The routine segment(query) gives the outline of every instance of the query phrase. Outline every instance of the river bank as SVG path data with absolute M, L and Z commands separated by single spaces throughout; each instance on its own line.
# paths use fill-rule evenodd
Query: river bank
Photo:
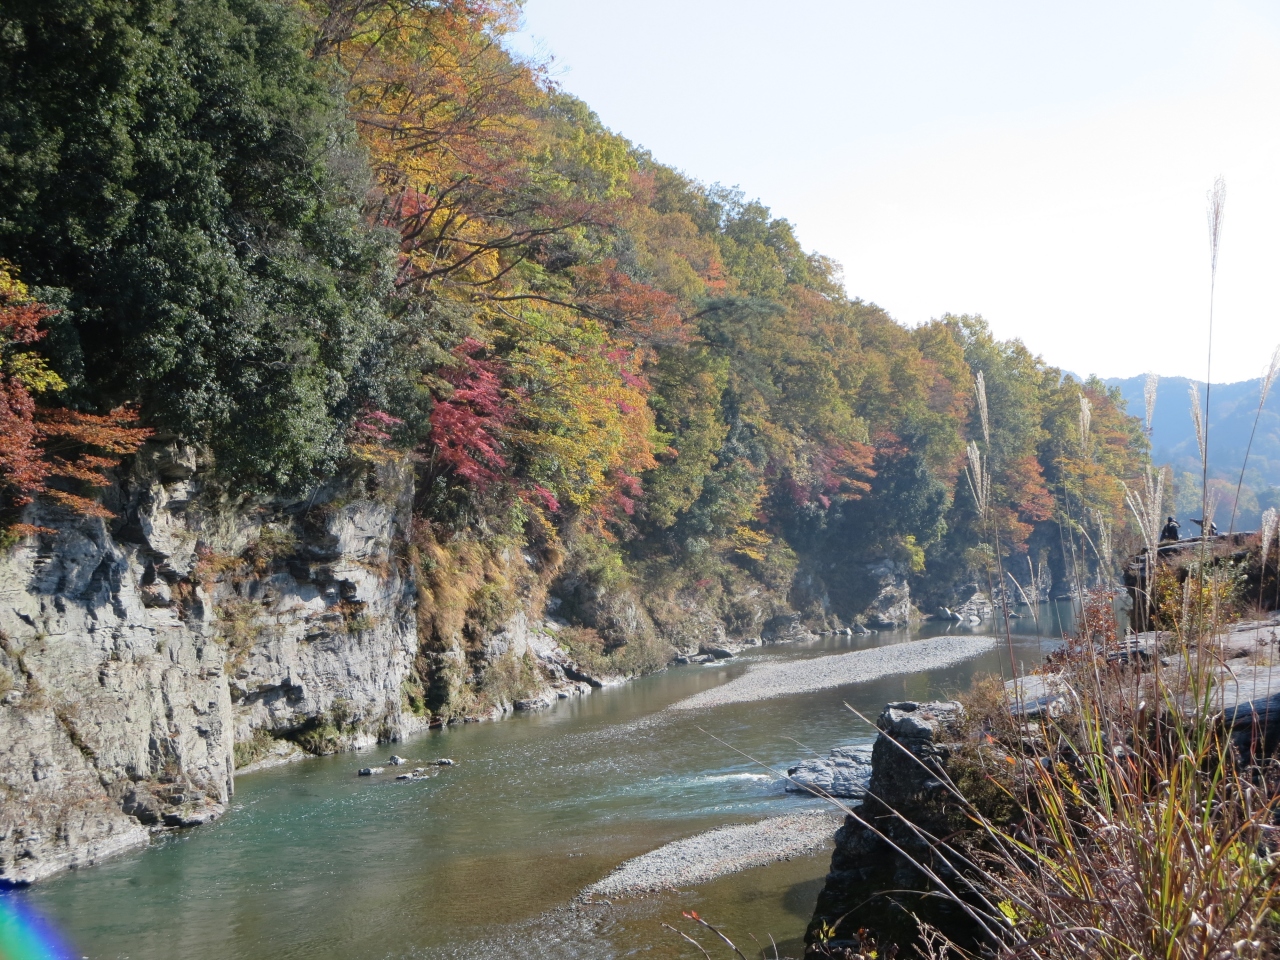
M 836 744 L 869 743 L 875 733 L 843 709 L 845 700 L 872 717 L 887 700 L 937 696 L 964 687 L 975 672 L 999 672 L 996 650 L 951 666 L 799 695 L 724 704 L 695 714 L 666 708 L 774 664 L 814 662 L 918 639 L 906 631 L 759 648 L 711 665 L 681 667 L 497 724 L 465 724 L 416 735 L 403 743 L 294 763 L 241 777 L 227 814 L 216 824 L 163 838 L 150 848 L 15 894 L 63 929 L 81 955 L 93 959 L 168 960 L 172 957 L 268 960 L 372 960 L 386 957 L 477 958 L 516 947 L 526 956 L 610 958 L 644 945 L 654 957 L 680 956 L 679 943 L 654 942 L 658 922 L 690 909 L 779 943 L 801 936 L 829 858 L 829 842 L 815 853 L 608 906 L 568 907 L 577 895 L 627 861 L 720 827 L 826 810 L 818 800 L 795 795 L 710 737 L 718 737 L 779 770 Z M 427 780 L 398 782 L 386 777 L 356 777 L 357 769 L 383 761 L 393 752 L 410 757 L 452 757 L 458 763 Z M 1020 656 L 1035 657 L 1043 639 L 1028 634 L 1014 639 Z

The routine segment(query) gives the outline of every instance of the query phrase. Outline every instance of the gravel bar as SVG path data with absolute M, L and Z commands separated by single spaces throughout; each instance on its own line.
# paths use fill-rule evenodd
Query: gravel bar
M 812 811 L 766 819 L 758 822 L 724 827 L 671 843 L 623 863 L 609 875 L 584 890 L 584 896 L 612 896 L 681 888 L 706 882 L 731 873 L 814 852 L 830 842 L 842 818 L 826 811 Z
M 973 636 L 944 636 L 804 660 L 756 664 L 743 675 L 723 685 L 706 690 L 671 705 L 668 709 L 687 710 L 714 707 L 732 703 L 754 701 L 865 682 L 896 674 L 906 674 L 947 667 L 992 650 L 999 643 L 995 637 L 977 635 Z

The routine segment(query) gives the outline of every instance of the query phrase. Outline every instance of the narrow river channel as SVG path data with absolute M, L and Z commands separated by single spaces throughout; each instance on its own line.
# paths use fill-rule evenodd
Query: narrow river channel
M 736 703 L 699 711 L 665 711 L 669 704 L 731 679 L 765 658 L 811 658 L 940 634 L 947 625 L 929 623 L 923 629 L 764 648 L 715 665 L 679 667 L 543 711 L 498 722 L 459 725 L 387 747 L 311 760 L 239 777 L 230 811 L 216 824 L 162 838 L 143 851 L 44 882 L 29 890 L 8 892 L 60 928 L 79 956 L 99 960 L 367 960 L 386 958 L 486 958 L 498 956 L 563 958 L 680 957 L 693 950 L 658 925 L 694 908 L 730 933 L 749 957 L 762 955 L 750 937 L 768 946 L 770 935 L 795 957 L 828 863 L 830 849 L 677 892 L 588 905 L 573 903 L 576 894 L 628 858 L 714 827 L 822 806 L 819 801 L 785 793 L 781 783 L 713 739 L 712 735 L 779 769 L 838 744 L 870 742 L 875 732 L 842 706 L 845 700 L 872 718 L 887 700 L 946 697 L 965 687 L 976 672 L 998 673 L 1009 658 L 1006 647 L 954 667 L 753 703 Z M 419 782 L 356 777 L 357 769 L 394 753 L 416 760 L 452 757 L 457 764 Z M 1061 625 L 1046 623 L 1042 637 L 1029 617 L 1015 622 L 1014 654 L 1030 667 L 1047 651 Z M 1044 607 L 1042 622 L 1060 612 Z

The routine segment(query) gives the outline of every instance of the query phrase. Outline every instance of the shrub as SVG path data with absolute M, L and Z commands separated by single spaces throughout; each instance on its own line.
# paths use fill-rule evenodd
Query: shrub
M 481 707 L 494 707 L 513 704 L 517 700 L 529 697 L 538 692 L 544 680 L 531 653 L 527 652 L 522 657 L 509 652 L 491 661 L 481 676 L 477 698 Z
M 312 718 L 289 737 L 307 752 L 317 755 L 329 755 L 346 748 L 350 743 L 352 736 L 361 729 L 360 717 L 353 703 L 345 698 L 337 698 L 329 711 Z
M 672 651 L 668 643 L 653 635 L 643 634 L 609 650 L 597 631 L 591 628 L 569 627 L 560 632 L 559 637 L 561 645 L 583 672 L 593 675 L 639 676 L 662 668 L 670 659 Z
M 1245 575 L 1244 566 L 1232 560 L 1211 558 L 1203 562 L 1197 557 L 1184 566 L 1158 565 L 1152 587 L 1155 611 L 1155 624 L 1158 629 L 1185 633 L 1191 635 L 1203 633 L 1215 625 L 1237 620 L 1243 611 Z
M 248 740 L 236 742 L 233 747 L 234 764 L 237 770 L 246 767 L 256 761 L 269 754 L 277 740 L 265 729 L 259 728 L 254 730 Z

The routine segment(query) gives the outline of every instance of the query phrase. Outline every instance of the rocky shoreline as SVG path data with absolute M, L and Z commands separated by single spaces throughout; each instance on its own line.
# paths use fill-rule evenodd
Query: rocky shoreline
M 395 741 L 440 722 L 489 719 L 547 706 L 628 680 L 578 664 L 563 641 L 568 625 L 539 607 L 517 610 L 471 645 L 424 646 L 417 620 L 422 586 L 411 558 L 413 474 L 410 464 L 393 462 L 334 478 L 303 501 L 230 499 L 212 484 L 201 453 L 176 441 L 157 439 L 147 444 L 104 492 L 104 504 L 117 519 L 71 518 L 38 501 L 23 516 L 39 530 L 0 557 L 0 886 L 23 885 L 146 843 L 150 834 L 208 822 L 222 815 L 234 790 L 234 776 L 312 756 Z M 891 655 L 865 651 L 806 665 L 752 665 L 746 676 L 675 706 L 677 710 L 807 691 L 955 662 L 986 650 L 987 639 L 964 637 L 895 646 Z M 683 634 L 672 662 L 717 662 L 760 645 L 817 639 L 798 615 L 762 605 L 750 639 L 728 639 L 723 623 L 699 620 L 701 638 Z M 496 664 L 507 678 L 480 698 L 474 692 Z
M 842 795 L 862 798 L 836 834 L 830 869 L 816 903 L 808 939 L 835 933 L 831 948 L 856 947 L 860 928 L 871 929 L 882 942 L 906 944 L 914 940 L 917 917 L 963 945 L 977 942 L 977 928 L 955 901 L 938 895 L 917 864 L 925 864 L 943 876 L 951 868 L 936 855 L 926 836 L 946 836 L 955 829 L 942 776 L 964 778 L 963 740 L 975 734 L 965 727 L 962 705 L 956 701 L 902 702 L 887 703 L 877 721 L 879 732 L 866 767 L 864 747 L 835 748 L 829 758 L 804 761 L 789 772 L 798 785 L 806 782 L 835 796 L 828 784 L 848 790 Z M 1280 745 L 1280 665 L 1275 661 L 1280 642 L 1280 616 L 1234 624 L 1217 636 L 1209 654 L 1214 687 L 1206 701 L 1180 701 L 1187 713 L 1208 708 L 1240 757 L 1271 755 Z M 1003 707 L 1035 729 L 1038 723 L 1068 715 L 1081 700 L 1064 673 L 1049 671 L 1005 681 Z M 1138 671 L 1163 670 L 1166 682 L 1175 686 L 1191 667 L 1168 635 L 1151 632 L 1130 635 L 1096 652 Z

